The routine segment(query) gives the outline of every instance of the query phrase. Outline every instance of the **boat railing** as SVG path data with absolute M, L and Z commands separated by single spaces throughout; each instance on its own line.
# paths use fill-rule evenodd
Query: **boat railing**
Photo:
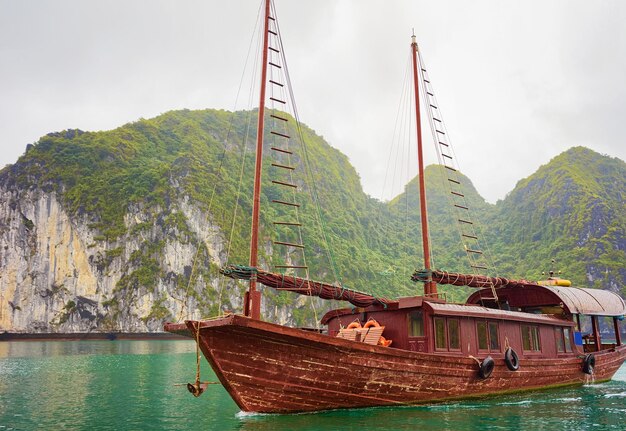
M 584 341 L 583 348 L 585 353 L 592 352 L 598 352 L 595 342 L 594 338 L 591 333 L 587 336 L 582 337 Z M 600 347 L 600 351 L 616 349 L 617 343 L 612 340 L 608 341 L 601 342 Z

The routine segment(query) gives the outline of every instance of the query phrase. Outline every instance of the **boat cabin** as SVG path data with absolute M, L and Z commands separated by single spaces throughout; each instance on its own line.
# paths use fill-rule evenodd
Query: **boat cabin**
M 626 313 L 626 305 L 624 301 L 619 295 L 607 290 L 571 287 L 567 284 L 555 284 L 548 285 L 530 285 L 520 288 L 505 287 L 498 290 L 499 305 L 492 302 L 484 305 L 494 307 L 501 305 L 512 310 L 516 310 L 528 313 L 551 315 L 576 322 L 576 343 L 584 346 L 584 352 L 590 352 L 604 350 L 621 344 L 620 324 Z M 602 343 L 599 320 L 600 317 L 612 318 L 614 343 Z M 467 299 L 467 303 L 478 304 L 482 302 L 480 298 L 484 291 L 477 291 Z
M 364 308 L 349 308 L 329 311 L 322 319 L 322 324 L 328 325 L 328 335 L 380 345 L 378 336 L 388 343 L 389 347 L 417 352 L 479 357 L 503 355 L 510 346 L 520 358 L 550 358 L 575 355 L 612 348 L 622 344 L 619 329 L 619 322 L 626 312 L 626 305 L 618 295 L 604 290 L 538 285 L 521 288 L 498 288 L 498 303 L 483 303 L 481 296 L 486 298 L 485 291 L 478 291 L 471 295 L 465 304 L 452 304 L 439 299 L 420 297 L 402 298 L 386 307 L 378 305 Z M 613 316 L 615 335 L 615 343 L 601 343 L 598 316 Z M 584 337 L 581 331 L 581 315 L 591 316 L 591 333 Z

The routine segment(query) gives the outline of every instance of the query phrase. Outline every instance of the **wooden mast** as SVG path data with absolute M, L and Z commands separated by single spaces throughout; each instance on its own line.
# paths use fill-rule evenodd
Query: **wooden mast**
M 264 126 L 264 118 L 268 57 L 270 0 L 265 0 L 264 28 L 260 96 L 258 112 L 257 135 L 253 202 L 252 221 L 251 239 L 250 244 L 250 258 L 249 263 L 250 267 L 256 268 L 258 263 L 258 238 L 260 203 L 262 161 Z M 244 314 L 254 319 L 260 319 L 260 292 L 256 290 L 256 277 L 251 277 L 249 285 L 249 289 L 246 293 L 244 299 Z
M 426 197 L 424 174 L 424 167 L 422 143 L 421 122 L 419 91 L 418 66 L 417 56 L 418 48 L 415 35 L 413 35 L 411 47 L 412 55 L 416 118 L 417 139 L 418 151 L 418 172 L 420 199 L 420 207 L 421 221 L 422 239 L 424 259 L 424 266 L 427 271 L 431 271 L 430 253 L 427 216 Z M 424 284 L 424 295 L 433 296 L 437 296 L 437 290 L 436 285 L 431 279 Z

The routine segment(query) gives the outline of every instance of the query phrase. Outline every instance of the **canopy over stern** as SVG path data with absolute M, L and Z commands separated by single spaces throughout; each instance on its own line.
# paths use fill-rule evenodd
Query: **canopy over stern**
M 607 290 L 574 287 L 527 285 L 526 286 L 506 287 L 498 289 L 498 296 L 501 301 L 506 301 L 510 307 L 519 308 L 560 306 L 566 314 L 580 314 L 596 316 L 604 316 L 617 317 L 626 315 L 626 303 L 619 295 Z M 481 300 L 481 293 L 485 294 L 484 290 L 473 293 L 467 300 L 467 304 L 479 304 Z

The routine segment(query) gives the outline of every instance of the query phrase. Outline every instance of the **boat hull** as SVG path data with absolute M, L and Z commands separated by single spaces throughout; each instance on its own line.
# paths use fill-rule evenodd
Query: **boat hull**
M 344 408 L 420 404 L 585 383 L 590 381 L 590 376 L 582 372 L 582 358 L 576 356 L 554 359 L 524 359 L 518 371 L 510 371 L 502 358 L 495 358 L 495 367 L 492 376 L 482 380 L 478 375 L 478 360 L 471 357 L 421 353 L 370 345 L 252 319 L 237 315 L 231 315 L 217 319 L 166 325 L 165 330 L 198 338 L 201 349 L 219 379 L 241 410 L 248 412 L 275 413 L 291 413 Z M 626 357 L 626 346 L 621 346 L 609 351 L 597 353 L 594 380 L 598 382 L 609 380 L 621 365 Z

